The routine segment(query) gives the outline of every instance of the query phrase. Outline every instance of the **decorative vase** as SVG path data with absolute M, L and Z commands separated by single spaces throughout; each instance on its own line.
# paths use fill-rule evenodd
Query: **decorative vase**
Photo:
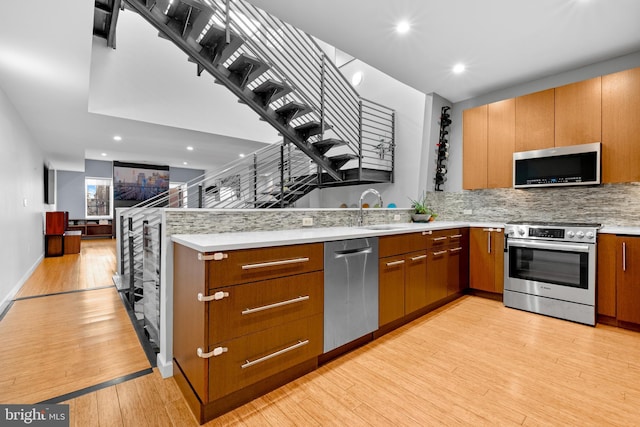
M 413 222 L 424 223 L 429 222 L 431 215 L 429 214 L 422 214 L 415 213 L 411 214 Z

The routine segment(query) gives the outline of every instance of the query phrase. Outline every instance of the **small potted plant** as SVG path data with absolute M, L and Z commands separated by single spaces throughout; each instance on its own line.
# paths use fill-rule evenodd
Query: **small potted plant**
M 427 222 L 435 220 L 437 215 L 431 208 L 427 206 L 427 201 L 426 192 L 424 192 L 421 198 L 415 200 L 410 198 L 412 205 L 411 205 L 414 210 L 412 217 L 413 222 Z

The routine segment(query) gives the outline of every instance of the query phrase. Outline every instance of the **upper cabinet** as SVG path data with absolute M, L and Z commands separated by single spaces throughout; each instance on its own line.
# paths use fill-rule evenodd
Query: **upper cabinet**
M 554 107 L 555 101 L 555 97 L 554 88 L 542 91 L 515 98 L 515 152 L 534 150 L 554 147 L 555 143 L 554 129 L 555 121 Z
M 466 110 L 463 113 L 463 189 L 495 188 L 508 187 L 512 186 L 512 157 L 514 149 L 515 127 L 515 103 L 513 99 L 502 101 Z
M 476 189 L 487 188 L 487 136 L 487 105 L 477 107 L 463 111 L 463 189 Z
M 604 183 L 636 182 L 640 180 L 640 127 L 640 68 L 633 69 L 607 75 L 602 77 L 602 179 Z
M 515 99 L 508 99 L 503 101 L 488 104 L 487 119 L 487 132 L 488 136 L 487 141 L 487 188 L 500 188 L 511 187 L 513 182 L 513 154 L 515 146 Z
M 555 146 L 568 146 L 596 142 L 600 142 L 602 137 L 601 130 L 601 109 L 602 77 L 595 78 L 555 88 Z
M 463 189 L 505 188 L 512 186 L 513 153 L 518 152 L 598 142 L 602 142 L 602 183 L 640 182 L 640 82 L 640 67 L 632 69 L 473 108 L 463 112 Z

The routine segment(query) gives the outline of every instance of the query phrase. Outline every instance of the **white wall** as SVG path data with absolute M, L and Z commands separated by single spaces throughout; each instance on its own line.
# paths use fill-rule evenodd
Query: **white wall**
M 364 189 L 372 187 L 381 192 L 385 204 L 394 203 L 399 207 L 410 207 L 409 197 L 414 198 L 418 195 L 421 187 L 419 177 L 422 166 L 423 150 L 423 128 L 424 124 L 426 95 L 396 80 L 358 60 L 354 60 L 340 69 L 349 81 L 355 71 L 362 71 L 364 75 L 363 81 L 356 89 L 362 97 L 377 102 L 395 110 L 396 114 L 396 139 L 395 180 L 394 184 L 381 184 L 328 188 L 314 191 L 312 195 L 296 206 L 304 207 L 308 202 L 310 207 L 321 207 L 330 208 L 339 207 L 343 202 L 348 205 L 357 204 L 361 193 Z M 367 202 L 371 205 L 374 200 L 367 198 Z
M 481 105 L 528 94 L 543 90 L 589 79 L 595 77 L 633 68 L 640 66 L 640 52 L 620 57 L 554 75 L 541 79 L 529 82 L 496 91 L 457 103 L 453 105 L 451 116 L 452 122 L 450 136 L 451 145 L 449 166 L 447 175 L 448 180 L 445 184 L 445 191 L 452 192 L 460 192 L 462 188 L 462 111 Z
M 44 204 L 44 189 L 43 172 L 44 160 L 42 152 L 35 142 L 25 124 L 13 105 L 0 87 L 0 162 L 0 186 L 2 197 L 0 201 L 0 234 L 2 241 L 0 248 L 0 271 L 2 275 L 0 282 L 0 313 L 4 309 L 41 260 L 44 252 L 44 212 L 49 206 Z

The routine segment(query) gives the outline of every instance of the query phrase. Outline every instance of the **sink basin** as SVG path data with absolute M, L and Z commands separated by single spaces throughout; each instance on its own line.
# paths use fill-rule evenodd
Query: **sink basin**
M 403 225 L 383 224 L 381 225 L 362 226 L 361 228 L 372 230 L 394 230 L 405 229 L 409 227 L 405 225 Z

